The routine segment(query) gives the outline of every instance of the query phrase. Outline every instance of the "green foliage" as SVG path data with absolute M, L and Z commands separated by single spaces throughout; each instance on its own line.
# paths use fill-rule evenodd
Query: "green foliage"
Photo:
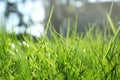
M 24 37 L 24 41 L 19 41 L 15 35 L 14 33 L 10 35 L 4 31 L 0 30 L 0 80 L 119 80 L 120 78 L 120 49 L 120 43 L 118 35 L 120 30 L 120 26 L 118 29 L 113 29 L 115 28 L 112 24 L 110 17 L 107 15 L 111 28 L 114 34 L 115 35 L 108 34 L 104 34 L 106 33 L 106 29 L 102 32 L 97 29 L 96 28 L 95 34 L 93 33 L 94 29 L 94 27 L 90 28 L 87 32 L 85 36 L 80 35 L 76 34 L 77 19 L 76 17 L 76 22 L 71 37 L 69 34 L 69 28 L 68 28 L 67 37 L 65 38 L 63 37 L 59 34 L 54 31 L 56 30 L 51 29 L 52 40 L 51 40 L 46 37 L 46 31 L 44 36 L 41 39 L 36 39 L 36 42 L 33 41 L 32 37 L 22 36 Z M 49 19 L 47 26 L 47 30 L 49 25 L 50 21 Z M 70 22 L 69 24 L 68 22 L 68 27 L 69 27 Z

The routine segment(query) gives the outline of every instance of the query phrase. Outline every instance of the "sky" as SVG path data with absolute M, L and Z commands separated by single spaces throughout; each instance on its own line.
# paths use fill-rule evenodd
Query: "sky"
M 23 0 L 7 0 L 12 3 L 13 3 L 17 2 L 17 6 L 19 11 L 24 15 L 23 20 L 24 22 L 29 24 L 30 21 L 28 20 L 31 19 L 34 23 L 35 24 L 31 24 L 26 30 L 25 27 L 26 26 L 16 26 L 19 24 L 20 20 L 18 15 L 14 13 L 11 13 L 9 17 L 4 20 L 4 23 L 6 23 L 6 30 L 11 33 L 13 31 L 17 34 L 25 32 L 34 36 L 39 37 L 44 33 L 44 24 L 42 22 L 44 21 L 45 15 L 45 9 L 43 5 L 42 0 L 36 0 L 32 2 L 31 0 L 26 0 L 26 2 L 24 4 L 20 2 Z M 3 16 L 5 11 L 6 3 L 5 4 L 4 0 L 0 0 L 0 20 L 1 22 L 4 18 L 4 16 Z M 92 3 L 93 3 L 97 1 L 103 2 L 110 1 L 120 1 L 120 0 L 88 0 Z M 81 4 L 82 6 L 82 3 L 78 2 L 74 4 L 77 4 L 75 5 L 80 7 Z M 61 1 L 66 1 L 64 0 L 63 0 Z

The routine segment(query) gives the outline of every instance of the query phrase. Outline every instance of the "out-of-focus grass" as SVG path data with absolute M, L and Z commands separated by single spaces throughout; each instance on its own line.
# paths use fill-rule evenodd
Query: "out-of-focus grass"
M 120 78 L 120 49 L 120 43 L 118 35 L 120 30 L 120 26 L 118 29 L 113 29 L 116 27 L 111 24 L 113 24 L 108 14 L 108 21 L 113 31 L 114 35 L 108 34 L 106 34 L 106 30 L 103 30 L 103 32 L 101 32 L 97 29 L 94 35 L 93 31 L 94 27 L 87 31 L 86 35 L 83 37 L 82 35 L 78 35 L 76 34 L 77 18 L 76 19 L 76 23 L 74 27 L 74 29 L 70 37 L 69 32 L 69 28 L 68 29 L 67 36 L 66 38 L 57 33 L 53 30 L 51 29 L 52 40 L 46 37 L 45 38 L 47 30 L 44 35 L 41 39 L 37 39 L 35 43 L 31 37 L 23 36 L 24 37 L 24 41 L 19 41 L 15 35 L 16 34 L 11 34 L 11 35 L 1 30 L 0 31 L 0 80 L 119 80 Z M 47 28 L 48 28 L 50 21 L 49 19 L 47 26 Z M 68 22 L 68 27 L 69 27 L 69 23 Z

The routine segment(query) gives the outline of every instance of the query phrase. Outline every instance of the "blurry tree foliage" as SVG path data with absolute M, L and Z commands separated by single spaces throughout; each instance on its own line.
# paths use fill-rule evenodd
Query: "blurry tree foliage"
M 111 7 L 112 1 L 110 2 L 99 2 L 99 1 L 95 3 L 90 3 L 89 0 L 40 0 L 42 1 L 45 8 L 45 17 L 46 15 L 44 22 L 45 23 L 46 23 L 49 16 L 50 11 L 53 4 L 55 6 L 54 9 L 53 15 L 51 21 L 51 23 L 57 32 L 60 32 L 60 28 L 62 29 L 63 33 L 67 33 L 65 32 L 67 29 L 67 25 L 68 19 L 71 19 L 70 27 L 71 27 L 70 29 L 72 30 L 74 26 L 73 26 L 75 22 L 76 16 L 77 14 L 78 16 L 78 26 L 77 31 L 80 32 L 85 32 L 84 28 L 87 26 L 89 25 L 87 24 L 92 24 L 97 23 L 95 24 L 100 25 L 101 29 L 103 24 L 105 21 L 106 23 L 106 14 L 110 12 L 109 11 Z M 28 26 L 32 24 L 27 24 L 23 22 L 23 14 L 21 14 L 18 10 L 16 6 L 18 5 L 15 3 L 11 3 L 7 1 L 7 5 L 5 14 L 7 18 L 7 15 L 8 17 L 10 12 L 15 12 L 19 15 L 20 21 L 19 26 L 22 25 Z M 111 16 L 114 22 L 114 23 L 118 23 L 118 22 L 120 19 L 120 8 L 119 4 L 120 6 L 120 1 L 116 2 L 114 2 L 112 11 Z M 22 0 L 23 3 L 28 0 Z M 35 0 L 31 0 L 32 2 L 37 1 Z M 32 23 L 32 20 L 29 21 Z M 75 6 L 78 5 L 79 7 Z

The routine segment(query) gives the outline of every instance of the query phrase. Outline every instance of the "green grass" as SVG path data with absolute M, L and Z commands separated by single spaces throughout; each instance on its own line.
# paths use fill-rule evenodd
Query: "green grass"
M 93 27 L 88 30 L 85 36 L 83 36 L 80 34 L 76 34 L 77 18 L 76 19 L 75 27 L 73 31 L 71 37 L 69 34 L 69 27 L 66 38 L 59 34 L 54 31 L 56 30 L 51 29 L 52 40 L 46 37 L 48 26 L 50 26 L 50 19 L 52 16 L 51 14 L 47 24 L 47 28 L 42 38 L 38 39 L 36 39 L 36 43 L 30 36 L 23 36 L 24 40 L 25 41 L 22 41 L 18 40 L 14 33 L 10 35 L 3 30 L 0 30 L 0 80 L 120 80 L 120 46 L 119 35 L 120 27 L 116 30 L 115 27 L 112 22 L 110 17 L 107 14 L 108 21 L 111 27 L 109 27 L 112 31 L 113 35 L 110 34 L 112 33 L 106 33 L 107 30 L 105 28 L 102 33 L 99 29 L 97 29 L 93 32 L 95 28 Z M 70 21 L 69 20 L 68 27 L 70 23 Z M 52 10 L 51 13 L 52 15 Z

